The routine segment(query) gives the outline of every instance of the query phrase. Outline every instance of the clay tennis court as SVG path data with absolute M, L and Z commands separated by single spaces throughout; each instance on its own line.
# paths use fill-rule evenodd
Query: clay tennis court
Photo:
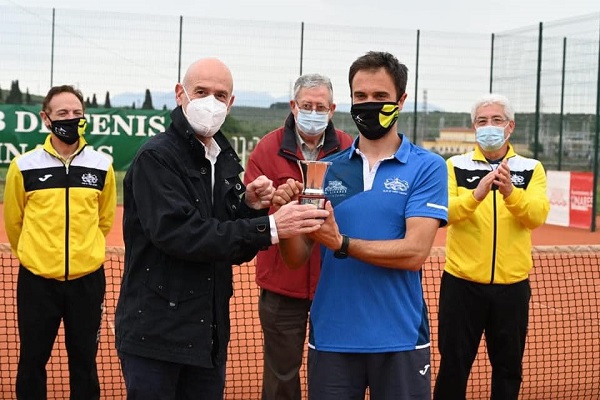
M 546 225 L 533 232 L 535 266 L 531 276 L 532 287 L 531 318 L 524 367 L 523 399 L 598 399 L 600 392 L 600 325 L 598 308 L 600 304 L 600 232 Z M 235 267 L 235 293 L 231 303 L 232 334 L 229 353 L 226 399 L 260 399 L 262 360 L 262 340 L 256 305 L 258 290 L 254 282 L 254 265 L 250 264 Z M 114 345 L 113 319 L 122 269 L 123 242 L 121 231 L 122 208 L 119 206 L 112 232 L 109 236 L 106 269 L 107 281 L 106 310 L 103 322 L 98 357 L 103 399 L 124 399 L 125 395 L 121 373 Z M 6 245 L 0 248 L 3 262 L 2 277 L 0 284 L 0 355 L 2 359 L 0 373 L 0 398 L 14 398 L 14 384 L 18 355 L 18 337 L 16 329 L 15 287 L 18 263 L 12 258 Z M 439 360 L 436 347 L 437 317 L 437 294 L 443 263 L 444 229 L 439 229 L 430 259 L 423 268 L 425 295 L 429 308 L 432 333 L 432 377 L 434 380 Z M 48 369 L 48 397 L 52 399 L 68 398 L 68 374 L 63 337 L 59 336 Z M 468 395 L 469 399 L 488 399 L 491 377 L 485 350 L 481 348 L 472 371 Z M 3 223 L 0 229 L 0 243 L 7 243 Z M 300 371 L 305 384 L 306 372 L 305 367 Z M 3 211 L 0 204 L 0 217 Z
M 600 245 L 600 217 L 598 217 L 596 222 L 598 229 L 596 232 L 591 232 L 581 229 L 568 228 L 549 225 L 545 225 L 533 231 L 533 242 L 534 246 L 563 245 Z M 115 217 L 115 222 L 112 230 L 107 238 L 107 245 L 112 246 L 123 246 L 123 241 L 121 229 L 122 217 L 122 207 L 118 207 Z M 433 246 L 444 246 L 446 229 L 440 229 Z M 5 243 L 7 240 L 4 233 L 4 227 L 2 226 L 0 238 L 0 242 Z M 3 208 L 0 203 L 0 210 Z

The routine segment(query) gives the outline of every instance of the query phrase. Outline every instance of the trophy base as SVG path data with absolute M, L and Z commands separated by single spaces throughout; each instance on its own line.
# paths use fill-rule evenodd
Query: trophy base
M 325 204 L 327 200 L 324 196 L 320 195 L 311 195 L 301 194 L 298 196 L 298 200 L 299 204 L 310 204 L 314 205 L 318 208 L 321 209 L 325 209 Z

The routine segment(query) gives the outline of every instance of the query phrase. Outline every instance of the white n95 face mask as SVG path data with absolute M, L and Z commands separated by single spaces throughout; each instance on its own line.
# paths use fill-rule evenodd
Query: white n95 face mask
M 189 123 L 196 133 L 204 137 L 212 137 L 221 127 L 224 122 L 227 115 L 227 107 L 224 103 L 219 101 L 212 95 L 192 100 L 191 101 L 184 87 L 184 91 L 189 101 L 189 103 L 184 111 L 184 113 Z

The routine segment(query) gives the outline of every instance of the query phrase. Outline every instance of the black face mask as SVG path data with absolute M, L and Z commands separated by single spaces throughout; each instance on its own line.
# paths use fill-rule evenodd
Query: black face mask
M 358 129 L 363 136 L 370 140 L 376 140 L 382 138 L 389 131 L 391 126 L 397 121 L 399 113 L 399 108 L 397 103 L 391 102 L 366 102 L 351 105 L 351 115 Z
M 84 134 L 87 124 L 86 119 L 82 117 L 78 117 L 72 119 L 51 121 L 51 127 L 50 129 L 58 139 L 65 143 L 69 145 L 74 144 L 78 140 L 80 136 Z

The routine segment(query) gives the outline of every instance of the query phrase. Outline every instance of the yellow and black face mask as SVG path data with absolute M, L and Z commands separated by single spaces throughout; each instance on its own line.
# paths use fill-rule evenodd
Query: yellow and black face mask
M 58 139 L 67 144 L 74 144 L 85 132 L 87 126 L 87 122 L 85 118 L 81 117 L 71 119 L 51 121 L 51 130 L 55 135 Z
M 372 140 L 376 140 L 381 138 L 387 134 L 398 118 L 399 112 L 399 107 L 397 103 L 393 102 L 365 102 L 351 105 L 351 115 L 360 133 L 367 139 Z

